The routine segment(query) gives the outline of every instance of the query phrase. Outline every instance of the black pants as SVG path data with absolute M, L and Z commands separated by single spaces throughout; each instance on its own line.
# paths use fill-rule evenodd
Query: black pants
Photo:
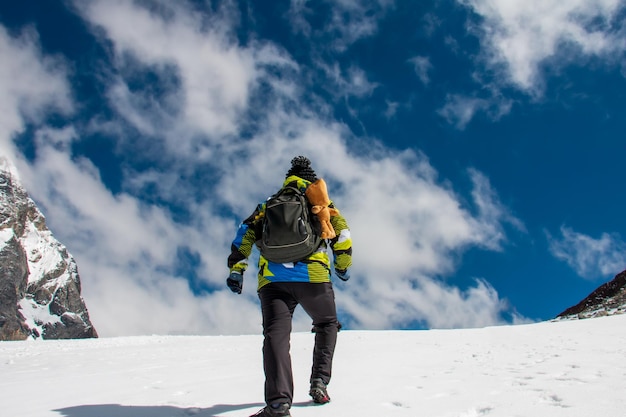
M 290 335 L 292 327 L 292 317 L 296 306 L 300 304 L 313 321 L 313 325 L 316 329 L 311 378 L 321 378 L 326 384 L 330 383 L 333 356 L 337 338 L 338 326 L 333 288 L 331 283 L 302 283 L 281 282 L 267 284 L 259 290 L 262 311 L 264 340 L 263 351 L 265 378 L 265 399 L 267 404 L 279 402 L 285 402 L 291 404 L 293 399 L 293 381 L 290 351 Z

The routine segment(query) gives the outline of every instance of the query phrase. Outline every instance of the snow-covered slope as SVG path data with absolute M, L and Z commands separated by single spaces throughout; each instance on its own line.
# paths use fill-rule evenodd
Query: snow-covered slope
M 80 294 L 80 280 L 76 263 L 65 247 L 56 240 L 46 225 L 44 216 L 21 185 L 13 167 L 6 159 L 0 157 L 0 340 L 17 340 L 42 337 L 47 339 L 66 338 L 98 337 L 90 321 L 87 309 Z
M 404 416 L 445 417 L 587 417 L 591 416 L 622 417 L 626 408 L 623 386 L 626 379 L 626 315 L 579 321 L 548 322 L 526 325 L 457 330 L 405 331 L 344 331 L 339 335 L 333 380 L 330 385 L 331 403 L 323 406 L 312 406 L 307 395 L 313 334 L 296 333 L 291 340 L 295 379 L 294 417 Z M 162 336 L 31 342 L 0 342 L 0 387 L 3 415 L 30 417 L 103 417 L 248 416 L 263 406 L 263 377 L 261 363 L 262 336 Z

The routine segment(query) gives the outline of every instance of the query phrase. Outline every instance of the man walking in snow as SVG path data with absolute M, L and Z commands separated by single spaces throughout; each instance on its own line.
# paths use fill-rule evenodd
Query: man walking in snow
M 345 281 L 350 278 L 349 270 L 352 260 L 352 248 L 349 228 L 344 217 L 334 210 L 330 222 L 336 236 L 331 239 L 322 239 L 311 255 L 297 261 L 281 263 L 268 260 L 261 251 L 258 267 L 258 294 L 261 304 L 264 337 L 263 352 L 265 379 L 265 401 L 267 405 L 254 416 L 269 417 L 289 417 L 293 396 L 293 379 L 290 352 L 291 319 L 298 303 L 312 319 L 315 333 L 315 342 L 309 394 L 315 403 L 322 404 L 331 401 L 326 388 L 331 379 L 332 363 L 339 325 L 331 280 L 331 270 L 335 271 L 336 276 Z M 240 224 L 228 258 L 229 276 L 226 283 L 233 292 L 240 294 L 242 290 L 244 272 L 252 249 L 262 238 L 267 201 L 258 205 L 254 212 Z M 304 192 L 310 184 L 317 181 L 316 173 L 311 167 L 311 162 L 305 156 L 294 157 L 282 187 L 295 187 Z M 328 253 L 328 247 L 334 252 L 332 266 Z M 335 209 L 331 200 L 328 208 Z

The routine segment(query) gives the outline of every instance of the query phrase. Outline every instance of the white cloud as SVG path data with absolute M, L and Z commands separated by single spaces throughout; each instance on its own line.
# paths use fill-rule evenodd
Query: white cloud
M 225 287 L 226 257 L 237 225 L 229 210 L 240 219 L 249 214 L 257 203 L 280 185 L 293 155 L 308 154 L 318 174 L 326 178 L 333 198 L 347 218 L 353 231 L 355 263 L 352 280 L 338 289 L 338 302 L 355 326 L 385 327 L 420 321 L 436 327 L 479 326 L 498 323 L 506 305 L 488 283 L 479 280 L 472 288 L 459 289 L 440 280 L 455 271 L 455 262 L 466 247 L 475 246 L 497 251 L 505 242 L 504 223 L 516 224 L 483 175 L 470 170 L 476 214 L 462 204 L 463 199 L 438 175 L 424 155 L 387 149 L 375 140 L 354 138 L 346 126 L 326 117 L 324 110 L 300 97 L 297 66 L 277 46 L 255 42 L 243 48 L 229 38 L 229 19 L 208 26 L 182 4 L 158 3 L 170 13 L 167 18 L 129 2 L 103 0 L 80 4 L 81 13 L 114 48 L 114 61 L 102 71 L 111 74 L 104 82 L 104 96 L 119 114 L 109 121 L 96 116 L 82 127 L 52 129 L 41 126 L 37 135 L 37 159 L 18 163 L 26 187 L 43 207 L 53 232 L 76 257 L 83 282 L 84 295 L 96 327 L 102 335 L 149 333 L 226 333 L 257 332 L 260 320 L 255 293 L 255 267 L 247 274 L 243 297 L 230 294 Z M 115 133 L 116 149 L 125 160 L 121 190 L 114 193 L 104 185 L 97 169 L 89 160 L 72 155 L 68 143 L 87 139 L 94 129 Z M 220 290 L 202 295 L 193 294 L 177 266 L 179 248 L 186 248 L 201 258 L 195 275 L 206 285 Z M 349 73 L 346 89 L 365 96 L 373 87 L 357 69 Z M 129 79 L 147 70 L 157 72 L 156 83 L 130 89 Z M 156 165 L 153 169 L 137 171 L 131 167 L 135 160 Z M 169 93 L 155 101 L 152 89 L 163 84 Z M 167 206 L 184 207 L 188 215 L 181 221 Z M 253 129 L 240 115 L 248 111 L 255 113 Z M 272 92 L 259 97 L 256 88 L 262 84 Z M 20 115 L 18 101 L 9 102 L 13 114 Z M 288 73 L 289 77 L 272 76 L 270 69 Z M 300 330 L 309 325 L 306 318 L 298 320 Z M 169 112 L 170 100 L 182 111 Z M 143 200 L 147 189 L 155 204 Z M 48 58 L 35 54 L 42 63 Z
M 486 110 L 489 106 L 488 100 L 483 99 L 463 96 L 461 95 L 454 94 L 446 96 L 446 102 L 442 108 L 438 110 L 438 113 L 450 123 L 455 125 L 458 129 L 463 130 L 472 119 L 477 112 Z
M 369 80 L 367 74 L 360 67 L 352 66 L 344 71 L 339 64 L 335 62 L 331 65 L 324 62 L 319 62 L 318 65 L 326 75 L 327 80 L 325 88 L 337 99 L 348 99 L 352 97 L 361 98 L 365 98 L 371 95 L 378 86 L 378 84 Z
M 414 67 L 415 72 L 422 83 L 422 84 L 427 85 L 430 83 L 430 78 L 429 73 L 433 67 L 428 57 L 417 56 L 408 60 Z
M 469 172 L 473 185 L 472 196 L 478 211 L 476 218 L 478 224 L 475 228 L 479 235 L 476 239 L 483 246 L 492 250 L 500 250 L 502 243 L 506 241 L 506 235 L 503 225 L 507 224 L 519 231 L 526 232 L 525 225 L 509 211 L 507 207 L 502 204 L 496 192 L 492 187 L 488 178 L 480 172 L 474 169 L 470 169 Z
M 388 119 L 392 119 L 396 114 L 400 105 L 400 103 L 391 101 L 386 101 L 386 109 L 384 112 L 385 117 Z
M 499 119 L 510 112 L 513 105 L 513 101 L 504 97 L 493 87 L 488 89 L 485 97 L 478 97 L 459 94 L 448 94 L 442 107 L 436 112 L 459 130 L 464 130 L 474 117 L 479 113 L 485 113 L 487 117 L 495 121 Z
M 568 227 L 562 226 L 560 230 L 563 238 L 557 238 L 547 233 L 551 253 L 557 258 L 567 263 L 580 276 L 587 279 L 602 279 L 608 276 L 612 276 L 626 269 L 626 244 L 619 235 L 604 233 L 597 239 L 587 235 L 579 233 Z
M 485 177 L 475 171 L 470 172 L 474 186 L 473 198 L 479 213 L 475 216 L 462 207 L 454 192 L 438 183 L 436 174 L 426 159 L 411 152 L 389 154 L 377 159 L 360 161 L 365 166 L 351 166 L 349 170 L 353 176 L 345 181 L 346 195 L 338 202 L 354 228 L 353 235 L 355 246 L 355 279 L 343 289 L 349 296 L 342 295 L 342 303 L 355 319 L 357 326 L 383 328 L 400 325 L 412 320 L 420 320 L 434 327 L 451 327 L 463 325 L 480 325 L 499 322 L 493 318 L 503 311 L 505 305 L 488 283 L 480 283 L 465 292 L 449 286 L 435 278 L 447 275 L 454 271 L 456 255 L 471 244 L 498 251 L 505 240 L 502 223 L 511 223 L 522 229 L 521 225 L 500 203 Z M 474 314 L 475 310 L 481 310 L 480 314 Z
M 327 21 L 323 22 L 323 27 L 316 33 L 312 28 L 307 19 L 310 12 L 305 0 L 291 0 L 290 8 L 287 14 L 289 18 L 294 32 L 303 34 L 307 36 L 325 36 L 331 35 L 330 48 L 337 52 L 343 52 L 358 40 L 372 36 L 378 31 L 378 23 L 388 9 L 394 5 L 394 0 L 335 0 L 326 2 L 332 4 Z
M 484 59 L 490 68 L 501 72 L 504 77 L 504 81 L 531 95 L 541 95 L 545 81 L 542 71 L 543 66 L 561 66 L 582 62 L 589 57 L 594 57 L 611 62 L 626 51 L 625 30 L 623 16 L 624 2 L 620 0 L 532 0 L 520 1 L 498 0 L 457 0 L 461 3 L 469 7 L 482 18 L 478 27 L 474 27 L 480 36 Z
M 339 59 L 328 59 L 329 56 L 334 57 L 342 56 L 354 44 L 359 41 L 373 36 L 377 33 L 379 21 L 385 16 L 387 10 L 395 5 L 393 0 L 365 0 L 327 1 L 330 6 L 327 14 L 318 14 L 324 16 L 324 20 L 316 22 L 317 27 L 313 28 L 309 21 L 312 12 L 305 1 L 297 0 L 292 0 L 287 15 L 294 33 L 303 35 L 313 40 L 310 44 L 312 46 L 309 52 L 313 67 L 323 73 L 327 78 L 317 82 L 317 86 L 324 88 L 337 100 L 345 100 L 346 105 L 350 106 L 347 100 L 353 97 L 361 98 L 368 97 L 379 85 L 375 82 L 371 81 L 367 73 L 353 61 L 347 64 L 341 63 Z M 349 108 L 353 115 L 358 118 L 353 110 Z
M 502 93 L 511 87 L 524 93 L 534 100 L 542 99 L 548 80 L 548 68 L 552 74 L 558 74 L 561 69 L 571 65 L 585 65 L 591 60 L 597 60 L 610 66 L 624 66 L 622 57 L 626 48 L 626 28 L 623 17 L 626 5 L 620 0 L 534 0 L 520 1 L 498 0 L 456 0 L 473 12 L 479 18 L 468 23 L 467 30 L 480 39 L 480 52 L 476 57 L 476 69 L 472 76 L 481 89 L 472 93 L 448 93 L 444 106 L 437 112 L 460 130 L 464 129 L 477 114 L 485 112 L 493 121 L 511 112 L 513 101 Z M 456 51 L 458 46 L 452 38 L 447 42 L 452 50 Z
M 51 111 L 57 111 L 63 113 L 68 113 L 72 111 L 71 93 L 69 84 L 66 79 L 67 70 L 62 59 L 42 55 L 39 45 L 37 33 L 31 28 L 26 29 L 16 38 L 9 36 L 5 28 L 0 25 L 0 150 L 4 155 L 15 157 L 11 137 L 15 133 L 22 131 L 26 120 L 40 122 L 43 116 Z
M 226 253 L 233 225 L 207 216 L 198 216 L 198 226 L 175 223 L 168 212 L 156 206 L 147 205 L 129 194 L 113 195 L 101 182 L 96 168 L 86 159 L 71 160 L 67 152 L 53 147 L 54 142 L 46 139 L 54 131 L 46 130 L 39 134 L 38 159 L 31 165 L 21 164 L 20 169 L 24 183 L 41 204 L 52 230 L 65 243 L 76 258 L 83 283 L 83 295 L 87 302 L 93 321 L 101 335 L 165 333 L 173 332 L 196 333 L 209 331 L 223 333 L 254 332 L 256 321 L 247 322 L 229 316 L 232 311 L 256 311 L 253 292 L 239 300 L 223 297 L 226 290 L 202 296 L 194 296 L 185 280 L 176 269 L 177 248 L 187 247 L 208 252 L 200 276 L 209 284 L 222 289 L 224 278 L 222 269 L 225 259 L 215 259 L 215 253 Z M 232 327 L 234 319 L 238 327 Z
M 118 75 L 115 88 L 110 90 L 109 97 L 113 107 L 134 126 L 142 132 L 153 135 L 161 128 L 178 129 L 176 133 L 180 140 L 172 145 L 172 149 L 193 152 L 195 143 L 185 143 L 194 133 L 202 132 L 210 137 L 221 137 L 225 135 L 238 133 L 239 121 L 248 104 L 250 93 L 264 66 L 294 65 L 276 47 L 253 44 L 249 47 L 239 47 L 229 31 L 234 18 L 227 9 L 208 17 L 208 22 L 203 21 L 200 14 L 186 8 L 187 4 L 164 2 L 160 5 L 168 12 L 168 16 L 161 16 L 146 9 L 135 2 L 118 1 L 105 1 L 76 2 L 77 7 L 89 22 L 102 30 L 106 38 L 113 40 Z M 146 69 L 181 82 L 180 89 L 166 98 L 172 102 L 163 109 L 163 103 L 155 103 L 148 97 L 143 96 L 146 92 L 131 92 L 127 86 L 126 74 L 135 74 Z M 172 110 L 176 110 L 179 114 L 172 115 Z M 163 123 L 164 116 L 170 124 Z

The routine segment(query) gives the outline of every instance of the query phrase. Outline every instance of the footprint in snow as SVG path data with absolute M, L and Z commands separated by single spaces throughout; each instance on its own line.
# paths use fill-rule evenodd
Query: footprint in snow
M 490 413 L 493 409 L 492 407 L 482 407 L 478 406 L 480 407 L 474 407 L 470 409 L 464 413 L 463 413 L 458 417 L 479 417 L 484 416 Z
M 568 408 L 571 407 L 563 403 L 563 399 L 557 395 L 555 394 L 551 394 L 545 393 L 542 395 L 543 401 L 553 406 L 563 408 Z
M 409 408 L 411 407 L 398 401 L 394 401 L 392 402 L 382 404 L 385 405 L 386 407 L 395 408 Z

